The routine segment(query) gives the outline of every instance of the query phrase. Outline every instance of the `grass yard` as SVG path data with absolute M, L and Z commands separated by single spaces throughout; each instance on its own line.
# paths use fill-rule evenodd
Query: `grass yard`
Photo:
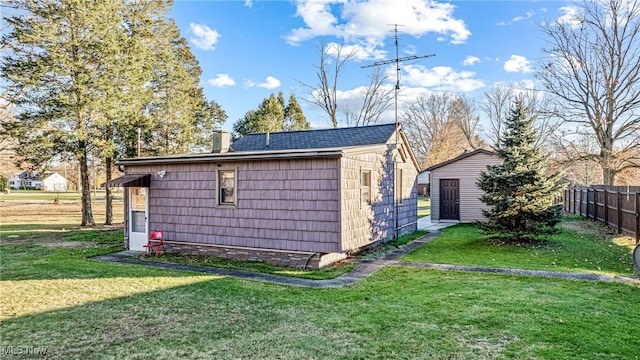
M 418 199 L 418 218 L 420 218 L 428 216 L 431 214 L 430 199 L 424 198 L 426 197 L 419 196 Z
M 53 192 L 34 190 L 11 190 L 10 194 L 0 193 L 0 201 L 5 202 L 5 201 L 12 202 L 27 202 L 48 201 L 53 202 L 57 197 L 62 201 L 81 201 L 81 194 L 75 191 L 59 192 Z M 92 200 L 105 200 L 105 191 L 103 190 L 91 191 Z M 122 199 L 123 195 L 122 191 L 114 191 L 113 195 L 115 199 Z
M 395 267 L 385 268 L 353 286 L 334 289 L 315 290 L 129 265 L 101 263 L 86 258 L 109 250 L 99 247 L 76 249 L 49 249 L 33 247 L 4 247 L 1 254 L 2 274 L 0 344 L 5 354 L 10 347 L 27 346 L 45 348 L 47 358 L 116 358 L 147 359 L 163 358 L 226 359 L 248 358 L 371 359 L 406 358 L 439 359 L 494 358 L 542 358 L 546 359 L 591 358 L 634 359 L 640 346 L 640 329 L 637 325 L 640 317 L 640 289 L 628 285 L 512 276 L 475 274 Z
M 160 261 L 191 265 L 208 267 L 212 267 L 250 271 L 315 280 L 331 279 L 337 277 L 350 271 L 355 267 L 355 263 L 340 263 L 321 269 L 314 270 L 308 269 L 299 269 L 288 267 L 273 265 L 256 261 L 245 261 L 226 259 L 208 256 L 179 254 L 161 254 L 156 257 L 144 257 L 149 261 Z
M 442 235 L 402 258 L 401 261 L 465 265 L 473 265 L 504 268 L 517 268 L 543 270 L 630 275 L 635 275 L 631 255 L 635 242 L 631 237 L 614 235 L 605 231 L 601 224 L 575 218 L 565 220 L 561 225 L 563 229 L 562 233 L 546 237 L 545 241 L 516 245 L 496 244 L 495 241 L 484 235 L 475 225 L 463 224 L 443 229 Z
M 398 358 L 427 359 L 596 358 L 637 359 L 640 342 L 640 288 L 623 284 L 431 270 L 388 266 L 352 286 L 330 289 L 310 289 L 141 266 L 98 262 L 89 258 L 121 249 L 122 229 L 77 230 L 78 203 L 75 212 L 60 205 L 10 203 L 0 201 L 2 216 L 0 258 L 0 359 L 37 358 L 57 359 L 84 358 L 150 359 L 165 358 L 214 359 L 381 359 Z M 592 223 L 575 220 L 565 223 L 565 232 L 530 248 L 493 245 L 472 226 L 459 225 L 445 230 L 443 235 L 408 255 L 405 260 L 529 268 L 538 268 L 630 274 L 630 251 L 625 239 L 595 232 Z M 40 353 L 26 356 L 29 349 Z M 584 234 L 585 228 L 596 235 Z
M 81 229 L 79 225 L 81 221 L 81 204 L 77 201 L 64 201 L 58 205 L 53 202 L 29 199 L 21 201 L 0 201 L 0 244 L 5 245 L 58 244 L 73 241 L 86 241 L 95 242 L 95 237 L 110 236 L 114 233 L 118 233 L 120 237 L 119 241 L 122 242 L 123 205 L 121 201 L 113 201 L 113 226 L 98 226 L 93 229 Z M 101 201 L 93 201 L 92 208 L 95 222 L 99 225 L 105 223 L 105 203 Z

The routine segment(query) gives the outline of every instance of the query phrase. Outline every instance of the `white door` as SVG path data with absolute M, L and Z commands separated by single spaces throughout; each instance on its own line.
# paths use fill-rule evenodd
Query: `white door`
M 143 247 L 148 241 L 148 216 L 147 212 L 148 204 L 148 188 L 134 187 L 129 187 L 129 234 L 129 250 L 145 251 Z

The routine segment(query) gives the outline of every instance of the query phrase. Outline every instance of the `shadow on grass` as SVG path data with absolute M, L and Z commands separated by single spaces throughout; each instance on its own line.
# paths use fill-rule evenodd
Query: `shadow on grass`
M 490 267 L 594 273 L 617 275 L 634 275 L 630 248 L 616 243 L 606 238 L 583 233 L 564 227 L 561 233 L 547 236 L 531 242 L 514 243 L 485 235 L 474 224 L 460 224 L 442 230 L 443 234 L 402 258 L 402 261 Z
M 161 276 L 166 277 L 188 277 L 201 275 L 197 273 L 182 271 L 174 271 L 141 266 L 135 266 L 101 262 L 90 258 L 123 250 L 121 246 L 113 247 L 99 246 L 76 248 L 49 248 L 38 245 L 28 246 L 3 246 L 0 255 L 0 280 L 5 281 L 71 279 L 98 279 L 114 277 L 140 278 Z
M 634 358 L 640 331 L 635 322 L 640 315 L 640 308 L 627 305 L 638 300 L 637 290 L 627 286 L 490 275 L 469 274 L 398 268 L 382 270 L 354 286 L 335 289 L 313 290 L 226 278 L 213 278 L 201 275 L 192 279 L 165 279 L 161 277 L 144 279 L 148 284 L 131 279 L 105 278 L 106 282 L 61 284 L 68 292 L 60 291 L 54 296 L 70 298 L 62 307 L 3 320 L 0 329 L 1 346 L 31 345 L 48 347 L 50 358 L 136 357 L 157 358 L 409 358 L 418 353 L 427 358 L 441 358 L 455 354 L 461 358 L 525 357 L 530 358 L 587 358 L 596 353 L 618 358 Z M 94 292 L 102 294 L 110 292 L 115 296 L 103 299 L 92 299 Z M 33 288 L 40 302 L 47 302 L 42 289 Z M 91 286 L 86 292 L 72 293 L 78 284 Z M 153 290 L 153 283 L 169 281 Z

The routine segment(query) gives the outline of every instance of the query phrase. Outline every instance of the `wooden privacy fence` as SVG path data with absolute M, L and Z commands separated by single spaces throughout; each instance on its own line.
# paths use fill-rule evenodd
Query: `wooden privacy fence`
M 610 227 L 617 229 L 618 233 L 624 232 L 635 235 L 636 244 L 640 242 L 640 186 L 612 186 L 597 185 L 588 187 L 570 187 L 564 191 L 563 201 L 563 205 L 565 213 L 582 215 L 589 219 L 600 221 Z

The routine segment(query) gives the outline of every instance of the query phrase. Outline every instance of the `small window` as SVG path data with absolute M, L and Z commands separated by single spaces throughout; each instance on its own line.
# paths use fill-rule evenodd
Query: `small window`
M 218 205 L 236 205 L 236 170 L 229 170 L 220 169 L 218 172 Z
M 362 203 L 371 204 L 371 171 L 369 170 L 362 170 L 361 173 L 361 199 Z
M 132 187 L 130 188 L 131 200 L 131 208 L 134 209 L 141 210 L 145 210 L 146 208 L 146 188 Z

